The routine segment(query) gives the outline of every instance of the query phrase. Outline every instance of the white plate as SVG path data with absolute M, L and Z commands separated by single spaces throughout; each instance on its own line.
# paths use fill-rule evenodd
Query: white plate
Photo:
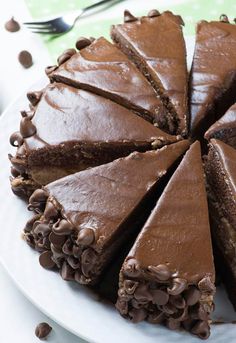
M 9 143 L 9 137 L 11 133 L 19 128 L 19 111 L 26 108 L 26 98 L 24 94 L 6 110 L 0 121 L 0 136 L 1 140 L 0 149 L 0 219 L 1 227 L 0 250 L 0 260 L 17 285 L 30 300 L 46 314 L 61 325 L 75 334 L 91 342 L 104 343 L 116 343 L 120 342 L 127 343 L 165 343 L 175 342 L 188 343 L 199 342 L 198 339 L 186 333 L 173 332 L 163 327 L 152 325 L 147 323 L 133 324 L 123 319 L 116 311 L 114 307 L 99 301 L 97 297 L 86 288 L 76 284 L 63 281 L 57 273 L 44 270 L 38 263 L 38 253 L 29 248 L 21 238 L 21 233 L 26 221 L 32 215 L 27 211 L 25 203 L 12 194 L 8 180 L 10 165 L 6 155 L 13 150 Z M 229 324 L 212 327 L 212 334 L 208 342 L 221 343 L 235 343 L 236 326 Z M 216 318 L 223 317 L 229 320 L 236 319 L 236 316 L 223 290 L 218 290 L 216 302 Z M 33 89 L 40 89 L 39 84 Z M 191 39 L 188 47 L 193 45 Z

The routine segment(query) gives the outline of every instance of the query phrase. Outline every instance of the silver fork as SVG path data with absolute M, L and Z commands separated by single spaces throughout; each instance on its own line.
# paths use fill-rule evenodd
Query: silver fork
M 110 3 L 111 3 L 111 5 L 124 0 L 102 0 L 84 8 L 77 11 L 74 11 L 47 21 L 41 21 L 27 22 L 23 23 L 24 25 L 34 33 L 47 34 L 60 34 L 65 33 L 71 30 L 74 26 L 77 20 L 83 15 L 91 10 L 92 10 L 103 5 Z

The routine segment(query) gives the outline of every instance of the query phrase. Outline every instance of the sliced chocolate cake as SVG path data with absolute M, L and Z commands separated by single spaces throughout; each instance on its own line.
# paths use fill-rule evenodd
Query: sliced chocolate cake
M 236 311 L 236 150 L 223 142 L 218 140 L 212 139 L 209 145 L 209 151 L 205 169 L 206 169 L 208 187 L 209 189 L 209 205 L 213 239 L 216 249 L 217 254 L 220 256 L 220 263 L 219 268 L 231 301 Z
M 236 100 L 236 25 L 225 21 L 225 16 L 223 21 L 211 21 L 213 22 L 202 21 L 198 23 L 196 31 L 196 39 L 195 50 L 192 65 L 190 79 L 190 133 L 192 137 L 201 137 L 210 126 L 223 115 Z
M 162 125 L 167 128 L 172 133 L 186 135 L 187 131 L 188 110 L 187 107 L 187 88 L 188 80 L 186 58 L 186 49 L 182 31 L 183 22 L 180 16 L 175 15 L 169 11 L 164 12 L 161 14 L 156 10 L 151 10 L 146 17 L 137 18 L 127 11 L 125 11 L 124 18 L 124 24 L 112 26 L 111 32 L 111 36 L 113 40 L 121 49 L 138 67 L 151 83 L 169 110 L 169 113 Z
M 120 273 L 119 295 L 116 307 L 124 317 L 136 322 L 146 319 L 152 323 L 162 323 L 171 329 L 177 329 L 182 327 L 201 338 L 205 339 L 211 334 L 208 322 L 210 313 L 213 309 L 213 302 L 215 274 L 213 260 L 207 201 L 199 142 L 195 142 L 186 153 L 181 163 L 170 180 L 135 242 L 124 263 Z
M 86 47 L 80 45 L 80 41 L 77 42 L 77 47 L 80 48 L 80 51 L 71 55 L 66 52 L 58 58 L 59 67 L 51 71 L 51 68 L 47 71 L 51 82 L 56 81 L 62 82 L 78 88 L 90 91 L 114 101 L 132 110 L 149 121 L 157 123 L 161 127 L 161 123 L 162 117 L 165 117 L 167 112 L 160 99 L 145 78 L 122 52 L 114 45 L 102 37 L 93 41 L 88 41 Z
M 208 140 L 212 138 L 218 139 L 235 148 L 236 150 L 236 104 L 233 104 L 226 113 L 207 130 L 204 137 Z
M 65 280 L 74 280 L 82 284 L 94 284 L 99 278 L 104 269 L 117 252 L 138 229 L 140 220 L 149 213 L 165 178 L 176 162 L 188 148 L 189 142 L 186 140 L 170 145 L 158 150 L 141 153 L 135 152 L 127 157 L 118 159 L 112 162 L 67 176 L 35 191 L 32 195 L 29 202 L 29 208 L 39 213 L 27 223 L 25 230 L 25 240 L 36 249 L 41 251 L 40 260 L 41 265 L 48 268 L 57 267 Z
M 38 93 L 28 94 L 31 100 L 35 106 L 35 110 L 28 112 L 22 112 L 20 131 L 13 134 L 10 139 L 12 145 L 18 146 L 15 156 L 10 155 L 10 160 L 13 166 L 11 183 L 13 191 L 20 196 L 29 196 L 34 189 L 64 176 L 90 167 L 109 162 L 115 159 L 129 154 L 134 151 L 145 151 L 178 141 L 178 137 L 168 135 L 127 109 L 109 100 L 85 91 L 76 89 L 59 83 L 47 86 L 42 96 Z

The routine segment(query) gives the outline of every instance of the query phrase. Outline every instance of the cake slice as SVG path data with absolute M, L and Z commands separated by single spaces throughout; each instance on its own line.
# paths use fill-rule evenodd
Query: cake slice
M 167 134 L 125 108 L 109 100 L 86 91 L 76 89 L 60 83 L 56 83 L 48 86 L 40 97 L 38 92 L 28 94 L 32 102 L 36 106 L 34 110 L 28 113 L 23 112 L 20 127 L 20 132 L 15 133 L 11 136 L 10 140 L 13 145 L 19 145 L 15 156 L 10 155 L 10 160 L 13 166 L 11 183 L 13 191 L 18 195 L 28 197 L 34 189 L 64 176 L 90 167 L 109 162 L 119 157 L 128 155 L 133 151 L 145 151 L 175 142 L 178 138 Z M 38 104 L 36 105 L 36 97 L 40 98 Z
M 221 117 L 236 100 L 236 36 L 236 25 L 228 22 L 214 21 L 210 22 L 204 21 L 198 22 L 196 33 L 196 42 L 190 77 L 190 135 L 193 137 L 199 137 L 204 134 L 207 129 L 217 120 Z
M 145 78 L 121 51 L 114 45 L 102 37 L 92 41 L 88 41 L 87 46 L 82 48 L 82 50 L 78 40 L 77 45 L 81 50 L 70 57 L 66 51 L 58 60 L 60 66 L 48 74 L 51 81 L 57 81 L 65 83 L 75 87 L 90 91 L 114 101 L 123 106 L 134 111 L 141 116 L 151 122 L 160 123 L 163 117 L 165 117 L 167 112 L 160 99 Z
M 235 148 L 236 150 L 236 104 L 233 104 L 225 114 L 208 129 L 204 136 L 208 141 L 212 138 L 218 139 Z
M 177 329 L 182 327 L 204 339 L 208 338 L 210 331 L 208 323 L 209 315 L 213 308 L 213 297 L 215 289 L 214 282 L 215 278 L 209 222 L 207 200 L 204 182 L 204 177 L 199 142 L 195 142 L 186 153 L 180 165 L 173 175 L 140 233 L 126 259 L 121 270 L 118 297 L 116 307 L 123 316 L 137 322 L 145 319 L 152 323 L 162 323 L 171 329 Z
M 189 141 L 182 141 L 158 150 L 142 153 L 134 152 L 127 157 L 118 159 L 110 163 L 106 164 L 70 175 L 47 185 L 41 190 L 36 190 L 32 195 L 29 202 L 29 208 L 43 213 L 33 218 L 25 227 L 25 238 L 28 243 L 41 252 L 40 259 L 42 266 L 50 268 L 56 266 L 60 271 L 63 278 L 67 280 L 74 280 L 82 284 L 93 284 L 97 282 L 104 269 L 112 259 L 116 253 L 138 229 L 140 220 L 149 213 L 158 192 L 161 188 L 167 174 L 189 145 Z
M 209 190 L 209 205 L 213 239 L 218 254 L 219 252 L 220 260 L 219 268 L 230 299 L 236 311 L 236 150 L 221 141 L 212 138 L 209 145 L 209 151 L 206 166 L 207 181 Z
M 111 30 L 111 36 L 113 40 L 121 49 L 136 65 L 151 83 L 169 110 L 169 113 L 162 125 L 163 128 L 168 128 L 171 133 L 177 133 L 183 135 L 187 134 L 188 109 L 187 106 L 187 89 L 188 79 L 186 57 L 186 49 L 182 31 L 183 22 L 180 16 L 175 15 L 169 11 L 164 12 L 161 14 L 156 10 L 151 10 L 147 17 L 136 18 L 127 11 L 125 11 L 124 20 L 124 24 L 114 25 Z

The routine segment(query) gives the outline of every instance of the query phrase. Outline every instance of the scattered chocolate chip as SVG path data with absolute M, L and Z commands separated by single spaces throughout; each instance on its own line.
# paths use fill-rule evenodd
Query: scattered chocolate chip
M 24 50 L 20 52 L 18 56 L 18 59 L 20 63 L 24 68 L 28 68 L 32 66 L 33 64 L 32 56 L 31 53 L 25 50 Z
M 46 191 L 42 189 L 38 189 L 34 191 L 34 192 L 29 199 L 29 204 L 35 206 L 37 206 L 41 204 L 46 203 L 48 196 L 48 195 Z
M 86 246 L 91 245 L 94 241 L 95 237 L 94 234 L 94 230 L 89 228 L 84 228 L 79 231 L 78 236 L 76 242 L 78 245 L 82 245 Z
M 70 235 L 72 233 L 73 229 L 73 227 L 67 220 L 63 219 L 59 219 L 53 226 L 53 232 L 57 234 L 58 235 Z
M 57 61 L 59 66 L 64 63 L 73 56 L 76 52 L 76 50 L 74 49 L 69 49 L 65 50 L 58 58 Z
M 147 316 L 147 311 L 144 309 L 134 309 L 134 308 L 129 311 L 129 316 L 131 320 L 133 323 L 137 323 L 144 320 Z
M 81 269 L 82 273 L 86 278 L 89 277 L 90 273 L 91 270 L 94 269 L 94 265 L 95 265 L 97 259 L 97 255 L 93 249 L 89 248 L 87 249 L 85 249 L 81 255 Z
M 33 228 L 34 223 L 39 220 L 41 215 L 39 214 L 37 214 L 35 215 L 27 221 L 24 229 L 24 232 L 30 232 Z
M 50 251 L 44 251 L 39 257 L 39 261 L 41 266 L 44 268 L 48 269 L 52 269 L 55 265 L 55 263 L 52 259 L 52 252 Z
M 145 304 L 152 300 L 152 296 L 150 292 L 147 284 L 139 284 L 134 293 L 134 298 L 139 302 Z
M 137 21 L 137 17 L 133 16 L 128 10 L 125 10 L 124 13 L 124 22 L 126 23 L 130 22 Z
M 50 224 L 43 223 L 39 221 L 35 221 L 33 225 L 33 230 L 34 234 L 41 237 L 45 237 L 49 235 L 51 231 L 51 229 L 49 225 Z
M 20 173 L 17 169 L 12 166 L 11 169 L 11 175 L 15 178 L 19 176 L 20 174 Z
M 166 326 L 171 330 L 178 330 L 180 327 L 180 322 L 172 318 L 170 318 L 166 320 Z
M 33 106 L 36 106 L 40 100 L 42 96 L 43 92 L 41 91 L 32 91 L 34 92 L 29 92 L 27 93 L 27 97 L 30 102 Z
M 191 287 L 187 290 L 184 292 L 184 297 L 188 306 L 192 306 L 196 304 L 199 301 L 200 297 L 200 292 L 197 288 L 193 286 L 194 287 Z
M 160 265 L 156 266 L 148 266 L 148 270 L 151 274 L 157 278 L 157 280 L 163 281 L 167 281 L 171 276 L 171 274 L 167 266 L 165 265 Z
M 133 277 L 134 276 L 138 276 L 140 274 L 138 261 L 134 258 L 131 258 L 129 259 L 125 262 L 124 273 Z
M 220 21 L 225 23 L 229 23 L 229 20 L 227 15 L 223 14 L 220 16 Z
M 22 136 L 20 132 L 18 131 L 16 132 L 14 132 L 10 137 L 10 144 L 15 147 L 18 147 L 22 145 L 24 141 Z
M 56 65 L 52 65 L 54 66 L 48 66 L 45 68 L 45 72 L 47 76 L 57 69 L 59 67 Z
M 198 321 L 193 327 L 190 332 L 196 335 L 200 338 L 203 339 L 207 339 L 209 337 L 210 333 L 210 329 L 208 324 L 207 321 Z
M 211 292 L 209 293 L 215 292 L 216 289 L 214 283 L 212 282 L 210 277 L 208 276 L 199 281 L 198 285 L 198 289 L 199 288 L 201 292 Z
M 60 273 L 60 274 L 63 279 L 63 280 L 70 281 L 74 280 L 74 270 L 68 265 L 66 261 L 64 261 L 61 268 Z
M 118 299 L 116 303 L 116 307 L 118 310 L 122 315 L 126 315 L 128 312 L 128 304 L 127 302 L 120 299 Z
M 38 324 L 35 330 L 35 334 L 39 339 L 43 339 L 47 337 L 51 331 L 52 329 L 52 327 L 47 323 L 43 322 L 43 323 Z
M 168 303 L 169 297 L 168 293 L 162 290 L 157 289 L 155 290 L 150 290 L 150 292 L 152 296 L 152 301 L 154 304 L 161 305 L 166 305 Z
M 58 247 L 62 247 L 65 242 L 66 238 L 65 236 L 56 234 L 53 232 L 51 232 L 49 236 L 49 240 L 54 246 Z
M 130 295 L 134 293 L 138 285 L 138 282 L 136 282 L 132 280 L 124 280 L 123 285 L 125 292 Z
M 78 270 L 76 269 L 80 268 L 81 265 L 79 259 L 74 257 L 75 256 L 69 256 L 67 259 L 68 264 L 70 265 L 73 270 Z
M 81 50 L 90 45 L 93 40 L 94 40 L 93 37 L 89 38 L 83 37 L 79 37 L 76 42 L 76 48 L 79 50 Z
M 20 133 L 24 139 L 25 138 L 32 136 L 36 133 L 36 129 L 35 125 L 34 125 L 29 117 L 23 117 L 20 122 Z
M 161 15 L 159 11 L 155 9 L 153 9 L 148 12 L 148 17 L 152 17 L 150 18 L 155 17 L 156 17 Z
M 186 289 L 187 283 L 185 279 L 178 278 L 174 278 L 172 284 L 172 286 L 167 288 L 168 293 L 171 295 L 178 295 L 184 291 Z
M 58 212 L 54 205 L 51 201 L 47 201 L 47 203 L 44 211 L 44 215 L 45 219 L 49 219 L 56 218 L 58 216 Z
M 154 313 L 150 313 L 147 318 L 147 321 L 153 324 L 158 324 L 162 322 L 163 322 L 163 321 L 165 317 L 164 313 L 160 311 L 161 312 L 157 312 L 155 311 Z
M 18 22 L 13 18 L 15 17 L 13 17 L 8 21 L 6 22 L 4 26 L 7 31 L 12 32 L 16 32 L 20 30 L 20 26 Z
M 70 256 L 71 255 L 73 255 L 73 244 L 70 238 L 68 238 L 64 244 L 62 248 L 63 253 Z
M 177 309 L 181 309 L 185 308 L 186 304 L 186 302 L 184 298 L 180 295 L 172 296 L 174 295 L 170 296 L 169 300 L 172 305 L 174 305 Z

